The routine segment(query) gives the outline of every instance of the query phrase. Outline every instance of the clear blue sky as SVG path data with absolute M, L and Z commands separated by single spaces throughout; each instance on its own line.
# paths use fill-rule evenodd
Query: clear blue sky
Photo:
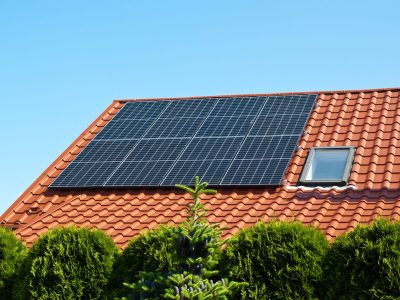
M 280 91 L 298 91 L 387 87 L 400 86 L 400 1 L 215 1 L 0 1 L 0 93 L 2 108 L 0 119 L 0 211 L 1 214 L 115 98 L 159 97 L 240 93 L 260 93 Z

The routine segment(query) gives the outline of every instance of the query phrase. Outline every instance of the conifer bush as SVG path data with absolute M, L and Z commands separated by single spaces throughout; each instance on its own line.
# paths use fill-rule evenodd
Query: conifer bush
M 338 237 L 333 243 L 327 254 L 324 265 L 324 291 L 320 298 L 327 299 L 400 299 L 400 222 L 391 222 L 384 219 L 380 219 L 368 226 L 359 225 L 355 230 Z
M 220 265 L 223 270 L 223 274 L 231 280 L 248 282 L 248 286 L 236 292 L 235 299 L 312 299 L 316 297 L 318 284 L 321 278 L 322 272 L 321 262 L 328 247 L 328 243 L 324 235 L 316 229 L 305 226 L 299 222 L 287 222 L 273 221 L 269 223 L 259 222 L 255 226 L 241 230 L 238 234 L 230 239 L 226 248 Z
M 0 227 L 0 299 L 10 299 L 11 295 L 12 287 L 22 263 L 27 252 L 26 248 L 23 244 L 15 235 L 12 231 L 3 227 Z
M 112 270 L 114 262 L 119 252 L 111 238 L 106 235 L 103 231 L 97 230 L 90 230 L 86 228 L 66 227 L 51 230 L 45 234 L 41 235 L 37 242 L 33 244 L 25 263 L 25 267 L 21 275 L 21 279 L 24 283 L 27 289 L 25 294 L 16 294 L 14 298 L 21 299 L 97 299 L 102 298 L 107 287 Z

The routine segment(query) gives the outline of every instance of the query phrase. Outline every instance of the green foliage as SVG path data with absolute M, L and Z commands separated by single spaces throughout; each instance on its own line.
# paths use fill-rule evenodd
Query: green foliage
M 221 254 L 220 250 L 222 243 L 220 238 L 221 230 L 217 224 L 213 225 L 209 225 L 205 217 L 206 211 L 203 205 L 199 200 L 199 196 L 203 194 L 214 194 L 217 192 L 212 189 L 207 189 L 207 182 L 199 183 L 199 178 L 196 176 L 194 189 L 183 185 L 176 185 L 177 187 L 186 191 L 193 197 L 193 204 L 187 204 L 187 220 L 174 229 L 177 255 L 180 267 L 177 271 L 180 273 L 187 271 L 191 273 L 204 276 L 207 278 L 218 273 L 216 270 L 212 271 L 218 262 Z
M 196 299 L 200 300 L 207 299 L 218 299 L 223 300 L 228 299 L 231 290 L 240 286 L 243 285 L 236 282 L 229 282 L 225 278 L 215 282 L 211 279 L 204 279 L 199 276 L 185 272 L 182 274 L 175 274 L 169 277 L 169 287 L 165 290 L 165 294 L 162 296 L 166 299 L 180 300 L 181 299 Z
M 0 227 L 0 299 L 10 299 L 13 283 L 20 268 L 25 256 L 27 252 L 26 247 L 22 243 L 15 235 L 12 231 L 3 227 Z
M 104 232 L 97 230 L 90 230 L 86 228 L 67 227 L 54 229 L 41 236 L 37 242 L 33 245 L 25 263 L 26 267 L 23 273 L 23 278 L 28 290 L 28 295 L 16 295 L 16 298 L 53 299 L 97 299 L 101 298 L 111 275 L 113 264 L 115 259 L 118 254 L 118 250 L 110 237 L 106 236 Z
M 116 263 L 113 273 L 112 280 L 112 286 L 111 290 L 114 290 L 114 296 L 121 296 L 129 294 L 130 290 L 122 285 L 124 282 L 128 282 L 134 280 L 139 280 L 140 276 L 139 275 L 140 272 L 151 272 L 166 273 L 178 267 L 178 263 L 176 260 L 176 253 L 174 231 L 174 227 L 164 226 L 163 225 L 156 229 L 147 231 L 132 239 Z
M 327 241 L 322 233 L 313 228 L 306 227 L 298 222 L 285 222 L 273 221 L 268 224 L 261 222 L 252 227 L 242 230 L 228 242 L 228 246 L 224 252 L 221 265 L 224 269 L 224 275 L 232 280 L 248 282 L 249 286 L 236 293 L 235 299 L 311 299 L 316 298 L 316 288 L 322 274 L 321 261 L 328 247 Z
M 132 284 L 124 284 L 141 296 L 135 299 L 200 299 L 222 299 L 220 300 L 228 299 L 231 290 L 244 285 L 243 283 L 229 282 L 225 278 L 215 282 L 211 279 L 202 278 L 201 276 L 185 272 L 181 274 L 169 274 L 169 275 L 152 272 L 142 272 L 140 280 Z
M 172 239 L 168 236 L 168 242 L 173 241 L 174 248 L 170 257 L 174 260 L 168 265 L 172 267 L 168 270 L 146 270 L 140 272 L 136 282 L 124 285 L 132 290 L 132 293 L 127 296 L 133 299 L 227 299 L 227 296 L 233 288 L 238 288 L 240 284 L 233 282 L 228 283 L 224 280 L 213 282 L 212 277 L 217 276 L 218 272 L 215 268 L 217 264 L 221 254 L 220 250 L 222 242 L 220 238 L 221 230 L 218 225 L 209 225 L 205 218 L 206 212 L 203 205 L 200 203 L 199 196 L 206 193 L 216 193 L 215 190 L 207 189 L 207 183 L 203 183 L 199 184 L 197 176 L 196 179 L 194 189 L 181 185 L 176 186 L 191 194 L 194 203 L 187 206 L 187 220 L 172 230 Z
M 144 271 L 139 273 L 138 279 L 132 284 L 124 283 L 124 285 L 129 291 L 125 296 L 120 299 L 162 299 L 162 295 L 168 287 L 170 283 L 168 279 L 174 273 L 166 272 L 148 272 Z
M 320 298 L 329 299 L 400 299 L 400 222 L 391 222 L 384 219 L 381 219 L 368 226 L 358 226 L 355 230 L 337 238 L 332 245 L 325 260 L 324 267 L 324 293 Z

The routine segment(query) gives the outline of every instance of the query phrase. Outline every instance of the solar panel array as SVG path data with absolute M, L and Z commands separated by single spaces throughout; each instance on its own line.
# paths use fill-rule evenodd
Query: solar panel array
M 130 187 L 153 186 L 173 186 L 177 183 L 192 184 L 196 176 L 214 186 L 229 185 L 279 185 L 300 137 L 315 101 L 317 95 L 292 95 L 286 96 L 247 97 L 237 98 L 213 98 L 133 102 L 126 103 L 116 115 L 57 178 L 50 187 Z

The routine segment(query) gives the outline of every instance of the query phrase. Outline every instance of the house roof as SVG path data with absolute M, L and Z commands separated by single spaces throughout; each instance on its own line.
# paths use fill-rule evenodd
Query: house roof
M 396 219 L 400 218 L 400 88 L 385 89 L 340 91 L 327 91 L 300 93 L 278 93 L 266 95 L 318 94 L 317 103 L 305 128 L 306 133 L 301 139 L 284 177 L 284 185 L 276 188 L 244 187 L 220 188 L 217 195 L 203 196 L 209 222 L 219 223 L 225 228 L 224 237 L 229 237 L 240 229 L 254 224 L 259 220 L 268 220 L 272 218 L 287 220 L 295 219 L 309 225 L 318 226 L 330 240 L 360 223 L 367 223 L 380 216 Z M 185 219 L 184 206 L 191 201 L 190 196 L 178 190 L 169 188 L 113 189 L 108 188 L 96 189 L 56 190 L 47 188 L 60 173 L 128 101 L 159 100 L 155 99 L 133 99 L 115 100 L 38 178 L 11 206 L 0 218 L 0 224 L 14 228 L 16 233 L 30 246 L 39 235 L 54 227 L 75 224 L 81 226 L 95 227 L 106 231 L 120 247 L 125 247 L 130 239 L 142 230 L 156 227 L 160 224 L 177 224 Z M 348 186 L 342 187 L 305 187 L 296 185 L 310 148 L 316 146 L 356 146 L 356 152 Z M 245 96 L 239 94 L 214 97 Z

